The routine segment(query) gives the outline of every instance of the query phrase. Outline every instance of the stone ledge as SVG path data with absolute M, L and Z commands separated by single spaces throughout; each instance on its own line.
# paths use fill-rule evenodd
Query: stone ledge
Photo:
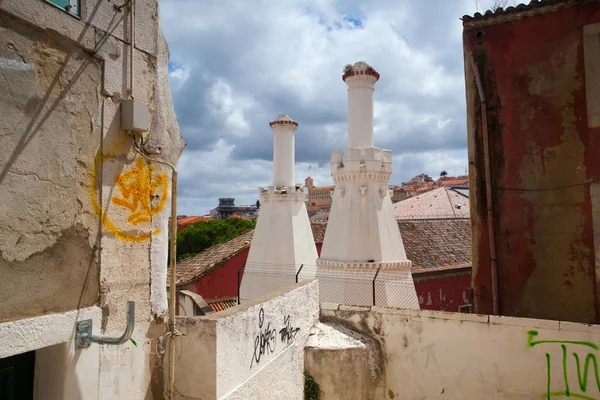
M 329 303 L 323 302 L 325 303 L 320 303 L 320 309 L 323 310 L 338 310 L 340 306 L 340 304 L 336 303 Z
M 504 316 L 494 315 L 489 315 L 489 323 L 492 324 L 520 326 L 531 328 L 542 328 L 559 329 L 559 321 L 525 318 Z
M 339 311 L 357 311 L 361 312 L 366 311 L 370 311 L 372 310 L 370 306 L 358 306 L 346 305 L 340 304 L 339 307 Z

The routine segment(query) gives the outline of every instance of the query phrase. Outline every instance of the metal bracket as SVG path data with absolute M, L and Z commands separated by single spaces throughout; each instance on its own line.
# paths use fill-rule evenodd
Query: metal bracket
M 122 335 L 118 337 L 96 336 L 92 334 L 93 323 L 92 319 L 78 321 L 76 325 L 76 339 L 75 348 L 77 349 L 88 348 L 92 342 L 93 343 L 112 345 L 119 345 L 125 343 L 131 338 L 135 324 L 135 302 L 129 301 L 127 304 L 127 323 L 125 331 Z

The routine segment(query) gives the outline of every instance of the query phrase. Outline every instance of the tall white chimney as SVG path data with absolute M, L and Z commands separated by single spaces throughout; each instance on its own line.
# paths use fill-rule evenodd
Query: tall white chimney
M 295 186 L 294 176 L 295 154 L 294 134 L 299 124 L 294 121 L 287 115 L 282 114 L 277 117 L 275 121 L 269 123 L 274 133 L 273 171 L 273 185 L 275 188 L 288 187 L 290 188 Z
M 294 180 L 294 165 L 295 161 L 294 148 L 295 134 L 298 124 L 287 115 L 279 115 L 270 125 L 274 134 L 273 171 L 273 185 L 266 188 L 259 188 L 258 192 L 261 205 L 240 288 L 240 299 L 242 303 L 252 300 L 293 284 L 296 280 L 311 279 L 315 277 L 315 263 L 318 256 L 306 207 L 307 195 L 307 188 L 296 188 Z
M 359 62 L 355 64 L 346 66 L 344 74 L 342 78 L 348 87 L 348 147 L 361 147 L 366 148 L 374 146 L 373 122 L 373 95 L 375 83 L 379 80 L 380 74 L 365 62 Z
M 343 153 L 334 150 L 330 160 L 331 174 L 335 183 L 332 204 L 320 257 L 317 261 L 317 277 L 319 281 L 321 302 L 354 305 L 373 305 L 419 309 L 419 304 L 411 274 L 411 263 L 407 258 L 393 208 L 388 184 L 392 171 L 392 151 L 374 147 L 373 120 L 373 100 L 374 86 L 381 75 L 365 62 L 359 62 L 346 66 L 342 78 L 348 87 L 348 146 Z

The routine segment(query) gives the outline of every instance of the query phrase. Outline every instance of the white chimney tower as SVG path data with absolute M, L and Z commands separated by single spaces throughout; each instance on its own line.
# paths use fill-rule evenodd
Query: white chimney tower
M 374 86 L 381 75 L 365 62 L 359 62 L 346 67 L 342 78 L 348 87 L 348 146 L 343 155 L 338 150 L 332 153 L 330 164 L 335 186 L 332 204 L 320 257 L 317 261 L 317 276 L 319 280 L 321 302 L 327 302 L 354 305 L 371 305 L 419 309 L 419 304 L 411 274 L 411 263 L 407 258 L 392 205 L 388 183 L 392 170 L 392 151 L 374 147 L 373 120 L 373 98 Z
M 306 207 L 307 191 L 294 183 L 294 137 L 298 124 L 286 115 L 280 115 L 270 125 L 274 133 L 273 172 L 273 185 L 265 189 L 259 187 L 260 209 L 240 288 L 240 302 L 249 301 L 295 283 L 298 275 L 298 281 L 315 277 L 315 263 L 318 256 Z

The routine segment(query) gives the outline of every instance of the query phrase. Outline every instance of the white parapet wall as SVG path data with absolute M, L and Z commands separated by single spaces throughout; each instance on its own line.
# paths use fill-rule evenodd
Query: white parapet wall
M 600 353 L 600 326 L 555 321 L 495 316 L 395 309 L 378 307 L 351 307 L 332 304 L 321 304 L 321 321 L 333 326 L 340 325 L 360 333 L 378 343 L 374 351 L 381 352 L 381 357 L 356 356 L 356 345 L 332 349 L 328 339 L 312 340 L 312 346 L 307 348 L 306 369 L 321 387 L 323 400 L 343 398 L 347 400 L 369 398 L 405 399 L 559 399 L 565 398 L 600 399 L 600 383 L 597 366 Z M 381 375 L 371 379 L 341 379 L 346 371 L 364 371 L 356 376 L 370 377 L 372 366 L 365 364 L 364 359 L 380 360 Z
M 266 297 L 209 316 L 177 318 L 178 328 L 183 335 L 177 344 L 175 385 L 176 399 L 225 399 L 229 400 L 246 399 L 277 400 L 286 399 L 303 399 L 304 377 L 304 349 L 312 327 L 318 322 L 319 310 L 317 280 L 303 282 L 281 290 Z

